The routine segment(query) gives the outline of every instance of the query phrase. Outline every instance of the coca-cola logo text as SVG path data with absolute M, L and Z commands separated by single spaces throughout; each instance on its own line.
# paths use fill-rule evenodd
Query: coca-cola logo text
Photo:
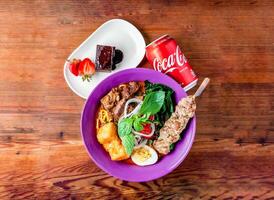
M 187 61 L 185 57 L 181 52 L 178 45 L 177 45 L 175 53 L 174 53 L 170 55 L 166 58 L 163 58 L 162 61 L 157 59 L 158 58 L 154 58 L 153 63 L 153 65 L 154 69 L 160 72 L 162 72 L 167 73 L 172 71 L 176 68 L 175 63 L 177 63 L 177 65 L 181 67 L 182 66 L 186 63 L 187 63 Z

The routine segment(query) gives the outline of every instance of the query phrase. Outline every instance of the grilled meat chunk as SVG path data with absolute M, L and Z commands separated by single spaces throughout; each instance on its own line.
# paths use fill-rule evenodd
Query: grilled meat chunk
M 101 99 L 101 102 L 103 106 L 106 110 L 109 110 L 115 106 L 116 104 L 120 99 L 120 94 L 118 89 L 117 88 L 113 88 L 108 94 Z
M 124 108 L 126 101 L 132 97 L 133 95 L 137 93 L 140 87 L 139 83 L 137 82 L 128 82 L 130 83 L 121 84 L 117 87 L 113 88 L 110 92 L 101 99 L 101 103 L 106 110 L 113 114 L 114 120 L 115 121 L 117 122 L 120 117 L 123 113 Z
M 139 90 L 140 86 L 138 83 L 139 82 L 130 82 L 128 83 L 129 89 L 131 94 L 133 94 L 137 92 Z
M 126 101 L 126 99 L 121 99 L 123 100 L 120 100 L 112 110 L 114 119 L 114 121 L 118 121 L 120 117 L 123 113 Z

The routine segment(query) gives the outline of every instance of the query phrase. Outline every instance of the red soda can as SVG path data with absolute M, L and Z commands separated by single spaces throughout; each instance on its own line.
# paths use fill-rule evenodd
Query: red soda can
M 154 70 L 161 72 L 170 76 L 174 79 L 180 84 L 181 84 L 185 91 L 187 91 L 192 88 L 197 84 L 198 79 L 183 53 L 181 51 L 176 41 L 168 35 L 164 35 L 151 43 L 146 47 L 146 56 L 150 64 L 153 66 Z

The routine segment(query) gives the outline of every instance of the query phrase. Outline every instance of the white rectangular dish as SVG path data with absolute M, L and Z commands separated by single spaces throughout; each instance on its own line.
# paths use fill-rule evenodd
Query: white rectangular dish
M 86 39 L 80 46 L 75 49 L 67 59 L 64 65 L 64 76 L 67 83 L 73 92 L 86 100 L 91 92 L 97 85 L 101 81 L 113 73 L 126 69 L 133 68 L 137 67 L 144 57 L 145 53 L 145 47 L 146 45 L 143 37 L 139 30 L 133 25 L 125 20 L 119 19 L 113 19 L 108 21 L 103 24 Z M 80 76 L 76 77 L 70 71 L 68 67 L 69 63 L 68 60 L 75 58 L 79 59 L 90 58 L 94 63 L 96 54 L 96 45 L 105 45 L 114 46 L 119 49 L 123 52 L 123 59 L 121 63 L 117 64 L 116 69 L 110 72 L 96 72 L 92 77 L 91 82 L 83 82 Z

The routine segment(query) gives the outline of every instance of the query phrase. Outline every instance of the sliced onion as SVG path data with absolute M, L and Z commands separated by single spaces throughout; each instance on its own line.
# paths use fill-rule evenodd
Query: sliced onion
M 134 147 L 138 147 L 141 146 L 146 145 L 148 140 L 147 139 L 143 139 L 137 146 Z
M 138 113 L 142 105 L 141 103 L 137 105 L 132 112 L 128 113 L 126 116 L 126 118 L 131 117 L 133 115 Z
M 118 121 L 119 123 L 122 119 L 130 117 L 135 114 L 137 114 L 140 109 L 143 102 L 143 101 L 137 98 L 133 98 L 131 99 L 130 99 L 126 102 L 124 110 L 124 114 L 122 115 Z M 128 107 L 130 103 L 137 103 L 137 105 L 132 112 L 128 113 L 127 112 Z
M 143 101 L 139 99 L 135 98 L 131 98 L 133 99 L 130 99 L 126 102 L 124 110 L 124 117 L 128 117 L 138 112 L 140 108 L 140 103 L 141 105 Z M 129 104 L 130 104 L 133 103 L 137 103 L 137 105 L 133 111 L 129 113 L 127 113 L 127 111 Z
M 155 131 L 155 127 L 154 123 L 151 123 L 151 129 L 152 129 L 150 134 L 146 134 L 136 131 L 133 129 L 132 128 L 132 132 L 136 135 L 142 136 L 145 137 L 149 137 L 153 136 L 153 135 Z
M 138 146 L 142 139 L 141 136 L 137 135 L 134 135 L 135 139 L 135 146 Z
M 140 145 L 145 145 L 147 143 L 147 139 L 145 139 L 138 135 L 134 135 L 135 139 L 135 147 L 142 146 Z

